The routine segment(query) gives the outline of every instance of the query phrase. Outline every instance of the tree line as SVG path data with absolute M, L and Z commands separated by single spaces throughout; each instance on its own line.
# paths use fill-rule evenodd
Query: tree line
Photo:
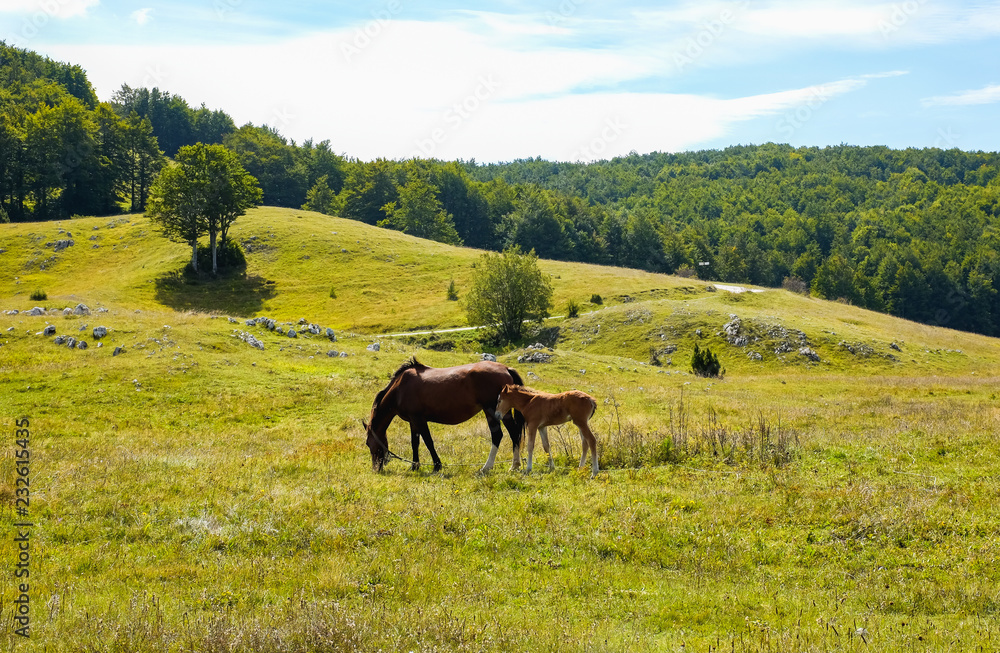
M 315 210 L 444 242 L 497 251 L 518 247 L 546 258 L 607 264 L 721 281 L 786 287 L 928 323 L 1000 336 L 999 154 L 957 150 L 842 146 L 819 148 L 770 144 L 694 152 L 637 154 L 589 164 L 526 159 L 482 166 L 474 161 L 390 160 L 358 161 L 334 153 L 329 142 L 296 144 L 269 126 L 236 126 L 225 112 L 191 108 L 182 98 L 159 90 L 121 88 L 108 103 L 99 103 L 82 70 L 0 44 L 0 220 L 33 220 L 145 210 L 151 184 L 170 156 L 195 143 L 218 144 L 235 153 L 244 169 L 260 182 L 263 204 Z

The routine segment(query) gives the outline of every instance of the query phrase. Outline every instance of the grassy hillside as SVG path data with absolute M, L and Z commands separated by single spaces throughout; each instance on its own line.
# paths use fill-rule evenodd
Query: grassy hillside
M 163 308 L 245 316 L 268 315 L 280 319 L 307 319 L 343 329 L 372 332 L 465 325 L 461 304 L 445 300 L 449 282 L 454 279 L 461 297 L 480 252 L 421 240 L 396 232 L 314 213 L 277 208 L 262 208 L 251 211 L 234 225 L 230 233 L 249 254 L 245 278 L 192 282 L 179 274 L 190 258 L 190 248 L 159 237 L 146 218 L 136 215 L 119 218 L 86 218 L 59 222 L 2 225 L 0 232 L 0 262 L 13 273 L 0 280 L 0 297 L 16 300 L 19 306 L 29 306 L 31 291 L 45 289 L 51 306 L 78 302 L 145 309 Z M 585 302 L 598 288 L 613 287 L 620 293 L 634 293 L 680 285 L 669 277 L 613 268 L 546 262 L 545 270 L 557 277 L 557 306 L 572 297 Z M 57 253 L 47 244 L 71 238 L 76 244 Z
M 465 289 L 478 254 L 311 213 L 260 208 L 232 230 L 251 250 L 246 278 L 191 284 L 177 274 L 190 252 L 152 235 L 144 218 L 82 219 L 56 224 L 0 225 L 0 263 L 13 273 L 0 281 L 0 314 L 0 414 L 10 441 L 0 452 L 4 533 L 31 519 L 31 645 L 53 651 L 597 650 L 989 651 L 1000 636 L 998 477 L 997 341 L 922 325 L 781 291 L 732 294 L 686 279 L 546 261 L 560 307 L 571 297 L 585 306 L 580 318 L 549 321 L 536 338 L 553 346 L 548 363 L 518 363 L 523 349 L 495 352 L 539 389 L 581 388 L 599 399 L 595 425 L 603 470 L 594 481 L 576 470 L 580 442 L 573 428 L 550 429 L 558 471 L 527 476 L 509 472 L 511 450 L 505 440 L 494 474 L 475 475 L 490 448 L 484 419 L 432 430 L 446 469 L 437 475 L 393 462 L 381 476 L 371 472 L 360 421 L 394 369 L 412 354 L 434 367 L 470 362 L 486 347 L 467 334 L 442 334 L 450 351 L 423 349 L 424 338 L 375 338 L 381 332 L 464 325 L 461 305 L 445 299 L 449 279 Z M 15 418 L 30 420 L 30 507 L 17 515 Z M 695 378 L 687 369 L 695 342 L 718 351 L 729 373 L 721 380 Z M 258 314 L 298 330 L 298 319 L 336 328 L 336 341 L 306 333 L 292 339 L 244 322 Z M 31 306 L 60 307 L 89 304 L 91 316 L 25 315 Z M 409 455 L 407 426 L 397 420 L 389 430 L 392 449 Z M 89 343 L 85 350 L 56 346 L 45 325 Z M 10 624 L 17 587 L 1 584 L 3 623 Z M 6 651 L 24 647 L 9 627 L 0 637 Z M 60 227 L 77 243 L 53 255 Z M 243 332 L 261 339 L 262 351 L 235 337 Z M 0 556 L 17 559 L 11 534 Z M 49 294 L 46 302 L 29 300 L 36 288 Z M 108 327 L 106 338 L 94 340 L 95 326 Z

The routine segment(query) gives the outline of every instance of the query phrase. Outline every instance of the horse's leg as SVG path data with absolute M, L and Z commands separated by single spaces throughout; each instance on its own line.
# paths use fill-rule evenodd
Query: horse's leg
M 512 443 L 513 460 L 517 461 L 514 468 L 519 467 L 521 452 L 521 447 L 524 429 L 524 416 L 518 411 L 514 409 L 501 419 L 510 436 Z
M 541 437 L 543 448 L 548 457 L 549 472 L 554 471 L 555 468 L 553 458 L 550 449 L 549 441 L 547 437 L 547 427 L 540 427 L 539 430 Z
M 413 420 L 410 424 L 411 435 L 412 457 L 411 471 L 417 471 L 419 468 L 419 444 L 421 436 L 420 429 L 420 424 Z
M 420 434 L 422 435 L 424 443 L 428 449 L 434 464 L 434 472 L 439 472 L 442 468 L 442 463 L 436 451 L 430 432 L 427 421 L 420 422 Z M 416 455 L 417 445 L 416 439 L 414 440 L 414 450 L 415 454 L 414 461 L 417 461 Z
M 503 433 L 500 420 L 496 418 L 495 411 L 490 409 L 484 409 L 484 413 L 486 417 L 491 433 L 492 445 L 487 461 L 480 470 L 480 474 L 485 474 L 492 470 L 494 465 L 497 452 L 502 439 Z M 520 466 L 519 456 L 515 456 L 514 463 L 514 470 Z

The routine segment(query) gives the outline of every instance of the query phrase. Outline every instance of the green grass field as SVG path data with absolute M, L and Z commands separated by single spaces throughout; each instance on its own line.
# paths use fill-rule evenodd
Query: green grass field
M 93 651 L 563 650 L 626 651 L 991 651 L 1000 647 L 1000 551 L 997 341 L 775 290 L 736 295 L 699 281 L 603 267 L 542 261 L 554 281 L 557 315 L 571 298 L 583 306 L 579 318 L 550 320 L 532 339 L 553 347 L 549 363 L 517 363 L 521 349 L 495 349 L 467 332 L 390 339 L 385 333 L 465 326 L 461 300 L 479 254 L 309 212 L 261 208 L 240 219 L 231 231 L 249 252 L 246 274 L 209 282 L 180 275 L 191 251 L 158 237 L 143 216 L 80 219 L 59 223 L 0 225 L 0 312 L 0 346 L 4 543 L 0 545 L 2 644 L 6 650 Z M 510 472 L 511 450 L 506 439 L 493 474 L 476 475 L 490 448 L 484 419 L 432 430 L 446 468 L 439 475 L 395 463 L 373 475 L 360 421 L 393 371 L 412 354 L 433 367 L 471 362 L 489 350 L 542 390 L 582 389 L 599 398 L 594 424 L 603 470 L 595 480 L 575 469 L 581 444 L 573 428 L 550 429 L 558 470 L 547 474 L 539 445 L 533 476 Z M 17 527 L 29 519 L 30 643 L 14 633 L 19 597 Z M 18 516 L 17 450 L 16 419 L 29 419 L 30 506 Z M 336 342 L 307 333 L 291 339 L 244 322 L 259 315 L 298 330 L 300 320 L 336 329 Z M 703 379 L 688 373 L 694 344 L 716 350 L 728 372 L 724 379 Z M 91 316 L 25 315 L 32 306 L 60 309 L 88 304 Z M 87 350 L 69 349 L 41 333 L 48 322 L 58 334 L 88 340 Z M 408 456 L 408 428 L 397 420 L 390 429 L 390 445 Z M 259 351 L 234 336 L 250 332 L 266 346 Z M 44 244 L 69 237 L 76 243 L 56 253 Z M 91 331 L 98 325 L 109 329 L 99 346 Z M 454 278 L 460 302 L 445 298 Z

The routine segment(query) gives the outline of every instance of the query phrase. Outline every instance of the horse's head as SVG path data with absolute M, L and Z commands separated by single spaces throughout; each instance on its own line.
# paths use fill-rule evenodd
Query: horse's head
M 382 471 L 387 461 L 388 455 L 388 444 L 386 432 L 379 433 L 374 429 L 373 424 L 362 421 L 366 432 L 366 443 L 370 451 L 373 471 L 378 472 Z

